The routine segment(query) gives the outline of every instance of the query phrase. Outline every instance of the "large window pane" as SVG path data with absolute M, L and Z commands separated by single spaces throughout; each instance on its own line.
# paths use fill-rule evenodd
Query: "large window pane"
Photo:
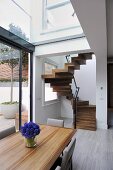
M 27 1 L 17 0 L 13 1 L 9 0 L 0 0 L 0 13 L 1 11 L 0 20 L 0 26 L 8 30 L 9 30 L 15 34 L 27 40 L 31 40 L 30 39 L 30 26 L 31 18 L 28 12 L 28 10 L 25 10 L 27 9 L 22 7 L 25 6 L 25 3 L 27 8 L 28 8 L 30 1 L 29 0 Z M 16 27 L 13 28 L 15 29 L 10 28 L 10 24 L 11 24 Z M 25 34 L 25 36 L 21 36 L 24 34 Z M 27 39 L 26 38 L 27 36 Z
M 74 11 L 72 6 L 69 2 L 69 4 L 63 5 L 63 6 L 52 9 L 48 9 L 47 12 L 47 24 L 48 28 L 56 28 L 54 27 L 58 28 L 62 27 L 66 26 L 64 27 L 75 26 L 80 26 L 80 24 L 77 17 L 74 13 Z
M 82 33 L 83 32 L 78 19 L 76 14 L 74 10 L 70 1 L 68 0 L 57 0 L 59 1 L 53 0 L 45 0 L 44 9 L 44 16 L 43 29 L 46 30 L 60 30 L 64 29 L 62 30 L 69 29 L 80 28 L 80 30 L 79 32 L 77 29 L 77 35 L 80 32 Z
M 15 122 L 16 114 L 20 113 L 19 112 L 19 67 L 20 55 L 20 51 L 10 46 L 4 44 L 0 42 L 0 131 L 7 129 L 11 127 L 15 126 Z
M 57 3 L 64 1 L 66 0 L 47 0 L 47 5 L 51 5 Z

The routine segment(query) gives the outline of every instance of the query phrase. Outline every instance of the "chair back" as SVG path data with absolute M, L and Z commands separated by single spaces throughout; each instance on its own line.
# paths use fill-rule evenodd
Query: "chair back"
M 53 126 L 64 127 L 64 121 L 63 120 L 55 119 L 48 118 L 47 121 L 47 125 Z
M 64 149 L 63 154 L 61 166 L 61 170 L 68 170 L 72 169 L 72 156 L 74 151 L 76 140 L 75 136 L 74 136 L 68 146 Z
M 0 132 L 0 139 L 2 139 L 16 132 L 15 126 L 14 126 L 12 127 L 11 127 Z

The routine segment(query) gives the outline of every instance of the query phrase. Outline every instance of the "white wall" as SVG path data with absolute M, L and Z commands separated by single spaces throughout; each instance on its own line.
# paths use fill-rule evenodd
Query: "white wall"
M 96 110 L 97 126 L 98 128 L 102 128 L 106 129 L 107 127 L 107 37 L 106 32 L 107 34 L 106 23 L 106 1 L 104 0 L 71 0 L 71 1 L 76 12 L 83 29 L 92 50 L 95 53 L 96 57 Z
M 44 57 L 44 56 L 48 57 L 46 56 L 59 56 L 69 54 L 73 54 L 88 51 L 86 52 L 90 51 L 90 47 L 86 38 L 85 37 L 83 38 L 74 39 L 63 41 L 57 42 L 45 44 L 37 46 L 36 47 L 35 51 L 38 57 L 39 56 Z
M 11 101 L 10 100 L 10 87 L 0 87 L 0 103 L 7 102 Z M 27 109 L 28 111 L 29 105 L 29 91 L 28 87 L 22 87 L 22 103 L 24 107 L 24 109 Z M 19 87 L 13 87 L 13 101 L 19 101 Z
M 78 87 L 80 87 L 79 94 L 79 99 L 82 100 L 88 100 L 90 104 L 96 105 L 96 59 L 94 55 L 92 59 L 93 60 L 88 60 L 86 61 L 86 65 L 82 65 L 80 66 L 80 70 L 75 70 L 75 77 L 77 84 Z
M 61 99 L 61 117 L 69 118 L 73 118 L 73 111 L 71 103 L 71 101 L 66 99 L 67 98 L 63 97 Z
M 67 38 L 67 37 L 69 38 L 73 36 L 75 36 L 75 32 L 79 34 L 83 33 L 83 30 L 80 28 L 72 28 L 68 30 L 67 28 L 65 31 L 65 29 L 58 31 L 59 30 L 55 31 L 42 30 L 42 25 L 44 25 L 43 22 L 44 17 L 43 14 L 43 6 L 44 8 L 43 2 L 45 1 L 41 0 L 32 0 L 31 7 L 31 14 L 32 18 L 31 23 L 31 38 L 32 36 L 31 40 L 33 43 L 40 42 L 40 43 L 43 42 L 50 40 L 53 40 L 61 38 Z

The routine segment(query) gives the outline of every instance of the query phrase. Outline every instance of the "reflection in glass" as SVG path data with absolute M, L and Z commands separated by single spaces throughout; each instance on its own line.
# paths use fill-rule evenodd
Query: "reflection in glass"
M 0 125 L 3 125 L 1 126 L 0 127 L 0 131 L 2 131 L 2 129 L 5 129 L 15 126 L 15 121 L 16 115 L 19 111 L 19 67 L 20 55 L 20 51 L 10 46 L 4 44 L 0 42 Z
M 0 0 L 0 13 L 1 11 L 0 20 L 0 26 L 6 29 L 11 31 L 13 33 L 21 37 L 22 38 L 24 38 L 24 35 L 23 37 L 20 35 L 25 34 L 27 38 L 27 42 L 29 38 L 30 41 L 30 27 L 31 17 L 29 13 L 27 13 L 31 10 L 26 10 L 26 7 L 30 9 L 30 0 L 23 0 L 25 1 L 20 0 L 16 1 L 18 0 L 13 1 L 9 0 Z M 15 26 L 16 30 L 11 28 L 10 24 L 13 24 L 11 25 Z M 18 33 L 19 31 L 19 35 Z M 26 38 L 25 39 L 26 41 Z
M 77 17 L 74 13 L 74 11 L 72 6 L 69 2 L 69 4 L 67 4 L 63 6 L 57 8 L 51 9 L 49 10 L 48 8 L 47 12 L 48 24 L 48 28 L 57 27 L 57 28 L 60 27 L 66 26 L 64 27 L 71 26 L 80 26 L 80 24 Z
M 80 23 L 74 10 L 70 1 L 71 0 L 57 0 L 59 1 L 53 0 L 45 0 L 46 2 L 45 8 L 44 23 L 44 29 L 48 29 L 52 30 L 56 29 L 56 30 L 68 28 L 80 28 L 80 32 L 82 33 L 83 32 L 81 27 L 80 24 Z

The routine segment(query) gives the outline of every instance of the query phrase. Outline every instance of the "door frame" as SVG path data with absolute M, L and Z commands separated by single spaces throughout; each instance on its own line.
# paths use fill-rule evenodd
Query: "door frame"
M 0 28 L 0 41 L 10 46 L 12 46 L 17 49 L 20 50 L 20 54 L 19 71 L 19 130 L 20 130 L 22 123 L 21 117 L 22 118 L 21 112 L 22 96 L 22 50 L 24 50 L 26 52 L 30 53 L 30 121 L 34 120 L 33 119 L 33 52 L 35 51 L 35 47 L 34 45 L 19 37 L 5 29 L 1 27 Z

